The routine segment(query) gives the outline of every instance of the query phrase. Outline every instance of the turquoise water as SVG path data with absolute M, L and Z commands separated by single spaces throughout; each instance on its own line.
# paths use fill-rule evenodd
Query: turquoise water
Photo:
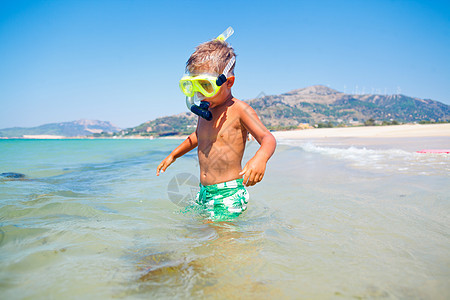
M 195 193 L 198 168 L 195 151 L 178 160 L 160 177 L 155 176 L 156 165 L 181 141 L 177 140 L 0 140 L 0 172 L 14 172 L 26 174 L 24 179 L 0 178 L 0 294 L 2 299 L 129 298 L 205 298 L 364 299 L 448 299 L 450 295 L 450 160 L 448 155 L 420 155 L 397 148 L 375 150 L 345 145 L 321 145 L 297 141 L 280 141 L 275 155 L 270 161 L 264 181 L 249 189 L 250 199 L 247 211 L 233 222 L 209 223 L 193 211 L 186 211 L 183 206 Z M 256 144 L 250 144 L 244 159 L 249 158 L 257 149 Z

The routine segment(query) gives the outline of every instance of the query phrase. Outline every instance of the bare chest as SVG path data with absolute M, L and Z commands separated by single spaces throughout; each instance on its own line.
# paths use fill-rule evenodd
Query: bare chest
M 205 147 L 210 147 L 214 144 L 228 144 L 226 145 L 241 144 L 244 138 L 247 134 L 246 130 L 241 124 L 240 120 L 237 118 L 228 117 L 225 115 L 219 118 L 215 118 L 211 121 L 201 120 L 198 121 L 200 122 L 197 131 L 198 139 L 198 143 L 199 149 Z

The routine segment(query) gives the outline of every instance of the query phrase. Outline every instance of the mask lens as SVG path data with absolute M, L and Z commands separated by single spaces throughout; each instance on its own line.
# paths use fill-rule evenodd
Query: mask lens
M 214 88 L 211 82 L 207 80 L 199 80 L 198 82 L 203 89 L 208 93 L 210 93 L 214 92 Z
M 188 95 L 192 94 L 193 90 L 193 85 L 191 81 L 184 81 L 182 84 L 182 89 L 185 94 Z

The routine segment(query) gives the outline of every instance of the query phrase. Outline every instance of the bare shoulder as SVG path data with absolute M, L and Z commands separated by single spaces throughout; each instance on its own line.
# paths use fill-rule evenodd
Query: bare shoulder
M 233 99 L 234 103 L 236 107 L 236 108 L 240 109 L 241 108 L 250 107 L 247 103 L 241 100 L 234 98 Z
M 234 103 L 234 109 L 240 114 L 245 113 L 249 114 L 248 113 L 252 114 L 255 113 L 254 109 L 247 103 L 241 100 L 235 98 L 233 99 Z

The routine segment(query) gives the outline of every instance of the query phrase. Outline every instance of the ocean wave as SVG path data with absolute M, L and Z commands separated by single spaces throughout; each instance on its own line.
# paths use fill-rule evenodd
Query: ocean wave
M 350 166 L 372 170 L 377 170 L 385 172 L 406 173 L 411 173 L 417 175 L 444 175 L 450 173 L 450 155 L 446 154 L 426 154 L 406 151 L 401 149 L 372 149 L 364 147 L 360 147 L 344 145 L 340 146 L 331 146 L 317 145 L 311 142 L 307 142 L 296 140 L 284 140 L 279 143 L 299 148 L 308 153 L 313 153 L 322 155 L 331 158 L 347 162 Z

